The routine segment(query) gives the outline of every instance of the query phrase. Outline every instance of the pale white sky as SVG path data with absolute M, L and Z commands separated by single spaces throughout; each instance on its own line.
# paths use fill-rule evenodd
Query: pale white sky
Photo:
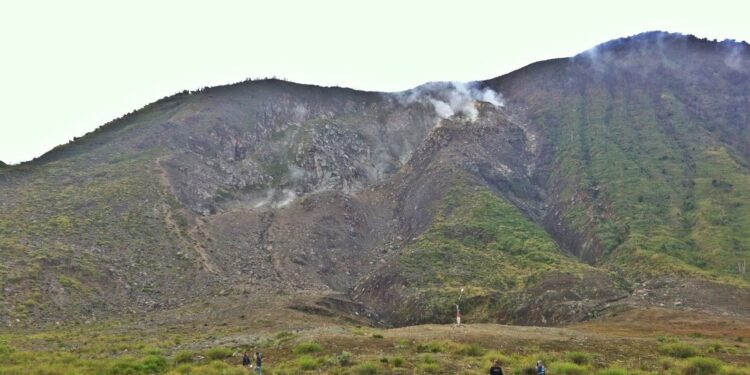
M 0 2 L 0 161 L 16 163 L 30 159 L 143 105 L 179 91 L 234 82 L 250 77 L 278 76 L 292 81 L 386 91 L 403 90 L 429 81 L 485 79 L 501 75 L 536 61 L 575 54 L 607 40 L 652 30 L 688 33 L 713 39 L 750 40 L 750 6 L 741 1 L 548 1 L 436 1 L 278 1 L 74 1 L 13 1 Z

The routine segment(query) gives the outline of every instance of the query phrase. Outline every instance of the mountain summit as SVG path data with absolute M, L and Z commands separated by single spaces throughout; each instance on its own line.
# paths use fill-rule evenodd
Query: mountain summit
M 750 50 L 746 43 L 707 41 L 684 35 L 654 32 L 608 42 L 573 57 L 539 62 L 491 80 L 467 83 L 430 83 L 405 92 L 382 93 L 302 85 L 274 79 L 251 81 L 170 96 L 114 121 L 31 162 L 0 169 L 0 319 L 10 324 L 126 317 L 166 311 L 189 314 L 199 307 L 219 308 L 224 297 L 243 296 L 242 300 L 278 303 L 292 309 L 387 325 L 451 321 L 458 292 L 465 288 L 463 312 L 467 319 L 522 324 L 558 324 L 595 318 L 613 311 L 659 306 L 747 317 L 750 310 L 750 280 L 740 263 L 750 258 Z

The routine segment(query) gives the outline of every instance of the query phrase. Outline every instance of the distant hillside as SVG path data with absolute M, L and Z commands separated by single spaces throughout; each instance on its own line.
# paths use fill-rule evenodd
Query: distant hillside
M 651 32 L 606 43 L 573 57 L 540 62 L 487 81 L 467 83 L 431 83 L 401 93 L 378 93 L 298 84 L 277 80 L 251 81 L 166 97 L 29 162 L 0 169 L 0 319 L 10 325 L 125 317 L 215 303 L 220 296 L 234 294 L 283 300 L 295 310 L 391 325 L 449 321 L 462 287 L 462 311 L 469 319 L 520 324 L 556 324 L 591 319 L 614 309 L 656 306 L 747 317 L 750 310 L 750 278 L 741 264 L 750 259 L 750 45 L 733 41 L 715 42 L 677 34 Z

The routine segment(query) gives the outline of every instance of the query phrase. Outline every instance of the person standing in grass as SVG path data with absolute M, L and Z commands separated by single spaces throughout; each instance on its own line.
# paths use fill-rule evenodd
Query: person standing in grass
M 251 367 L 252 363 L 252 360 L 249 355 L 248 352 L 244 352 L 242 363 L 243 367 L 247 367 L 247 368 Z
M 255 367 L 256 372 L 260 375 L 262 375 L 262 365 L 263 357 L 262 353 L 258 352 L 255 353 L 256 365 L 256 369 Z
M 536 369 L 537 375 L 546 375 L 546 369 L 541 360 L 538 360 L 536 365 Z
M 492 375 L 504 375 L 503 371 L 500 365 L 498 360 L 494 360 L 492 367 L 490 369 L 489 374 Z

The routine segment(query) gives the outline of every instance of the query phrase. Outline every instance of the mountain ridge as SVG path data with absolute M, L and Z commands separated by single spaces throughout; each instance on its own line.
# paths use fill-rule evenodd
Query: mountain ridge
M 718 39 L 699 38 L 691 34 L 687 34 L 655 30 L 615 39 L 597 45 L 571 57 L 553 58 L 534 62 L 497 77 L 482 80 L 470 81 L 485 84 L 489 82 L 496 81 L 503 77 L 510 77 L 515 73 L 534 68 L 540 65 L 552 64 L 585 56 L 592 51 L 613 49 L 619 46 L 627 46 L 633 43 L 639 43 L 653 39 L 659 40 L 666 37 L 680 39 L 691 42 L 697 42 L 710 46 L 729 46 L 734 49 L 739 48 L 744 49 L 746 53 L 750 53 L 750 44 L 746 41 L 731 39 L 718 40 Z M 132 111 L 108 122 L 94 130 L 78 137 L 67 143 L 59 145 L 47 152 L 30 160 L 10 165 L 22 165 L 47 158 L 49 153 L 55 152 L 56 149 L 67 146 L 79 139 L 116 124 L 120 121 L 137 112 L 162 102 L 169 101 L 183 95 L 188 95 L 209 90 L 219 90 L 245 84 L 263 82 L 291 84 L 315 88 L 349 90 L 353 92 L 377 94 L 396 94 L 411 91 L 419 87 L 398 91 L 388 91 L 366 90 L 340 86 L 325 86 L 312 83 L 298 83 L 274 77 L 269 78 L 251 79 L 216 86 L 206 87 L 195 90 L 185 90 L 156 100 L 138 109 Z M 419 86 L 437 82 L 451 82 L 449 81 L 432 81 Z

